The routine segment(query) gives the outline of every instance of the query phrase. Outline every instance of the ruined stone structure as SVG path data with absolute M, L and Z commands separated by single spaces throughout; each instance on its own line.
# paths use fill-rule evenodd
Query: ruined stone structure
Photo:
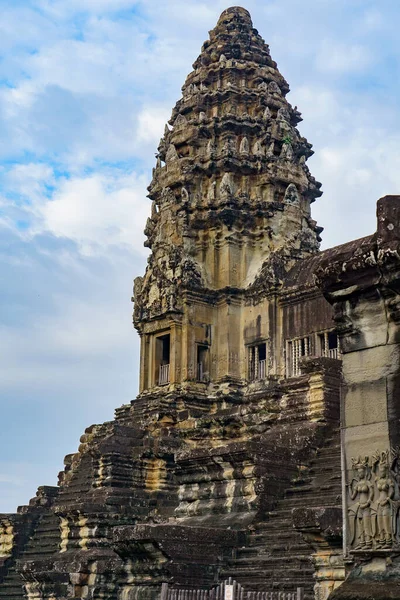
M 352 567 L 361 561 L 384 578 L 398 538 L 399 490 L 398 463 L 398 355 L 400 342 L 398 308 L 400 198 L 392 197 L 379 201 L 378 234 L 320 253 L 320 229 L 310 215 L 310 204 L 322 194 L 306 163 L 313 150 L 299 132 L 300 113 L 285 99 L 289 89 L 246 10 L 236 7 L 224 11 L 185 83 L 160 143 L 149 194 L 152 206 L 145 232 L 151 253 L 145 275 L 134 280 L 134 322 L 141 339 L 140 394 L 134 401 L 116 410 L 114 421 L 87 428 L 77 453 L 66 457 L 58 488 L 39 488 L 36 498 L 14 515 L 0 515 L 0 599 L 63 600 L 68 598 L 122 600 L 159 598 L 162 581 L 176 587 L 208 587 L 230 576 L 254 590 L 304 588 L 305 598 L 323 600 L 332 592 L 345 595 L 352 580 Z M 342 389 L 344 476 L 348 491 L 343 513 L 339 415 Z M 346 518 L 345 550 L 343 555 L 342 513 Z M 341 384 L 343 357 L 345 383 Z

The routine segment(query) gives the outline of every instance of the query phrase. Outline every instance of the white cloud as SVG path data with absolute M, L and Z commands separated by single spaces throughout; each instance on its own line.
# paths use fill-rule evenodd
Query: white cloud
M 40 200 L 45 193 L 45 187 L 53 185 L 55 181 L 53 170 L 50 165 L 42 163 L 28 163 L 26 164 L 16 164 L 9 170 L 6 176 L 7 185 L 12 191 L 30 200 Z
M 137 141 L 152 144 L 154 150 L 156 150 L 159 141 L 163 134 L 165 125 L 170 118 L 171 110 L 169 110 L 165 107 L 153 108 L 148 107 L 142 110 L 138 117 L 138 122 Z
M 103 252 L 108 248 L 114 246 L 125 246 L 145 255 L 143 230 L 146 219 L 149 214 L 149 202 L 146 198 L 146 178 L 133 175 L 121 177 L 105 176 L 98 173 L 90 176 L 63 180 L 51 200 L 47 201 L 37 209 L 43 220 L 40 227 L 58 237 L 65 237 L 77 243 L 83 253 L 89 255 L 98 252 Z
M 342 73 L 359 72 L 364 70 L 372 64 L 373 60 L 373 56 L 368 48 L 359 44 L 345 44 L 336 40 L 330 40 L 328 41 L 323 41 L 316 57 L 316 65 L 320 71 L 324 71 L 338 73 Z
M 87 12 L 96 14 L 111 13 L 126 9 L 134 8 L 138 4 L 138 0 L 68 0 L 68 4 L 63 0 L 39 0 L 38 4 L 42 10 L 50 15 L 58 17 L 63 16 L 64 18 L 72 14 Z

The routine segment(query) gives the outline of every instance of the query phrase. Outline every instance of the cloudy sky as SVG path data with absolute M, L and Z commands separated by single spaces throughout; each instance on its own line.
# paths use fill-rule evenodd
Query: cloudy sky
M 146 260 L 142 231 L 150 208 L 146 193 L 157 144 L 185 78 L 221 11 L 229 5 L 219 0 L 0 0 L 1 13 L 0 30 L 0 389 L 1 426 L 0 441 L 0 512 L 10 512 L 33 496 L 38 485 L 54 485 L 65 454 L 75 451 L 86 425 L 112 419 L 114 409 L 137 395 L 138 343 L 131 325 L 131 290 L 133 277 L 143 272 Z M 292 89 L 288 99 L 304 114 L 299 130 L 313 143 L 316 154 L 308 163 L 313 173 L 323 184 L 324 195 L 314 207 L 314 217 L 325 227 L 324 248 L 374 232 L 376 199 L 387 193 L 400 193 L 400 39 L 398 33 L 400 4 L 395 0 L 249 0 L 245 5 Z

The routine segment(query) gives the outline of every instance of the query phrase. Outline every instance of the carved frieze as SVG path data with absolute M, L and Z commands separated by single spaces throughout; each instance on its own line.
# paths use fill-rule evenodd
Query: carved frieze
M 399 449 L 377 451 L 370 457 L 366 456 L 352 459 L 352 468 L 353 476 L 347 485 L 349 500 L 347 510 L 349 533 L 348 541 L 350 550 L 363 551 L 386 549 L 390 549 L 399 543 L 399 529 L 398 525 L 400 504 L 398 459 L 399 455 Z

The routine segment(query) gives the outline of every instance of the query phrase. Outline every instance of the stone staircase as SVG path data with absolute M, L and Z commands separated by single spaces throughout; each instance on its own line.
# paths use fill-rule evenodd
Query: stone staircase
M 25 547 L 23 553 L 24 560 L 42 560 L 50 556 L 58 550 L 59 538 L 59 519 L 50 511 L 46 511 L 38 520 L 34 535 L 30 538 Z M 17 559 L 11 562 L 7 573 L 3 581 L 0 586 L 0 599 L 5 600 L 25 600 L 27 596 L 24 594 L 23 582 L 22 578 L 16 569 Z
M 293 590 L 303 586 L 306 600 L 314 600 L 314 567 L 312 563 L 310 548 L 300 533 L 292 527 L 292 510 L 296 508 L 304 508 L 330 506 L 341 506 L 340 432 L 335 429 L 325 443 L 316 453 L 303 477 L 295 482 L 286 490 L 284 498 L 278 502 L 274 510 L 269 513 L 265 521 L 258 524 L 251 533 L 249 542 L 245 547 L 238 549 L 236 557 L 221 575 L 221 579 L 232 576 L 243 585 L 251 589 L 266 589 Z

